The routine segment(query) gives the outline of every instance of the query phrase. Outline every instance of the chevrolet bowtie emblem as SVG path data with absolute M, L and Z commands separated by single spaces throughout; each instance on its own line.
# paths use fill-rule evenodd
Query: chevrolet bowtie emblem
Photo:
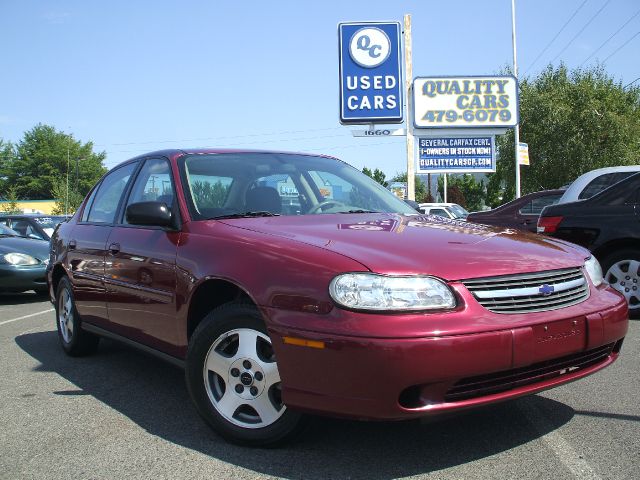
M 554 287 L 552 285 L 544 284 L 539 287 L 539 294 L 544 295 L 542 296 L 547 296 L 551 295 L 554 291 Z

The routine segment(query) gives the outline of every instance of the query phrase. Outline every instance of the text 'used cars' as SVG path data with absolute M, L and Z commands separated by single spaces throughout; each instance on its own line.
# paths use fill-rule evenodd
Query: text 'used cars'
M 399 420 L 464 409 L 530 394 L 590 375 L 617 359 L 629 324 L 625 298 L 603 282 L 600 266 L 587 250 L 561 240 L 420 214 L 353 167 L 333 158 L 291 153 L 202 150 L 167 150 L 136 157 L 111 170 L 97 184 L 70 221 L 61 224 L 53 234 L 48 278 L 61 345 L 70 356 L 94 352 L 102 335 L 127 342 L 184 367 L 190 395 L 200 415 L 226 439 L 250 445 L 278 444 L 298 431 L 308 413 L 367 419 Z

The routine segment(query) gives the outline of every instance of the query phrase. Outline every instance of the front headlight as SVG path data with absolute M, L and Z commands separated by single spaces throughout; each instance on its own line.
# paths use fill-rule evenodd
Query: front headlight
M 20 266 L 29 265 L 36 265 L 40 262 L 35 258 L 29 255 L 21 253 L 8 253 L 3 256 L 4 260 L 8 263 L 14 265 Z
M 595 258 L 596 257 L 590 256 L 585 262 L 584 267 L 592 282 L 595 287 L 600 286 L 603 282 L 603 274 L 602 269 L 599 263 Z
M 364 310 L 393 311 L 447 309 L 455 308 L 456 303 L 455 298 L 448 286 L 436 278 L 423 276 L 388 276 L 369 273 L 347 273 L 336 276 L 331 282 L 329 289 L 332 299 L 340 305 L 347 308 Z

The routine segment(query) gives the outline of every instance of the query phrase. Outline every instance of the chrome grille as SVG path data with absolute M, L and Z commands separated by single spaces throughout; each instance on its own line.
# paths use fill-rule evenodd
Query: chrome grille
M 463 280 L 462 282 L 482 306 L 495 313 L 504 313 L 508 314 L 546 311 L 562 308 L 582 302 L 589 297 L 589 287 L 581 268 L 558 270 L 506 276 L 490 277 L 478 279 Z

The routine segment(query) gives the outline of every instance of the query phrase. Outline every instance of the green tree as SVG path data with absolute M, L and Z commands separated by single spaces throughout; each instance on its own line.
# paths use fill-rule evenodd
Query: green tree
M 215 183 L 212 183 L 204 181 L 195 181 L 192 186 L 193 195 L 196 204 L 199 209 L 204 208 L 218 208 L 223 207 L 229 190 L 229 185 L 224 185 L 219 181 Z
M 388 182 L 386 181 L 386 177 L 385 173 L 380 170 L 376 168 L 373 172 L 367 167 L 363 167 L 362 172 L 366 175 L 370 177 L 383 186 L 388 188 Z
M 23 138 L 15 147 L 15 152 L 1 167 L 5 182 L 15 187 L 18 195 L 22 198 L 38 199 L 59 198 L 54 193 L 57 184 L 64 181 L 66 199 L 66 183 L 68 178 L 71 192 L 72 188 L 83 197 L 106 171 L 102 163 L 106 156 L 105 152 L 94 153 L 92 142 L 83 143 L 74 139 L 72 135 L 57 131 L 54 127 L 39 124 L 24 134 Z M 76 176 L 76 163 L 78 167 Z
M 484 182 L 475 180 L 472 174 L 464 174 L 457 176 L 449 175 L 447 179 L 447 200 L 452 203 L 456 203 L 472 211 L 478 211 L 482 209 L 483 203 L 485 196 Z M 443 197 L 444 189 L 444 177 L 442 174 L 438 180 L 438 190 Z
M 418 203 L 422 203 L 427 201 L 428 196 L 427 187 L 420 177 L 416 175 L 415 178 L 415 199 Z M 402 173 L 397 173 L 391 180 L 391 182 L 407 182 L 407 173 L 406 172 Z
M 54 183 L 52 195 L 56 200 L 54 208 L 52 210 L 52 214 L 57 215 L 72 214 L 79 208 L 85 196 L 79 192 L 71 184 L 67 193 L 67 187 L 66 180 L 61 179 Z
M 611 166 L 637 164 L 640 158 L 640 86 L 625 88 L 606 74 L 601 66 L 585 70 L 578 69 L 571 72 L 562 64 L 558 67 L 550 66 L 536 77 L 520 80 L 520 139 L 529 145 L 530 166 L 521 166 L 521 186 L 523 194 L 535 191 L 560 187 L 571 182 L 580 175 L 593 169 Z M 488 184 L 488 204 L 501 197 L 501 204 L 515 197 L 514 138 L 513 131 L 497 139 L 498 153 L 497 172 L 491 175 Z
M 14 187 L 8 187 L 5 192 L 5 197 L 7 202 L 2 204 L 1 211 L 6 214 L 17 214 L 22 213 L 17 203 L 18 198 Z

